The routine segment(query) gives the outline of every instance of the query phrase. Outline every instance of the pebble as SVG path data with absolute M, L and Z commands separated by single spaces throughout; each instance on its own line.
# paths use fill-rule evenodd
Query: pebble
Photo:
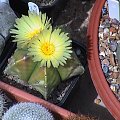
M 117 41 L 114 41 L 110 40 L 110 44 L 109 45 L 110 49 L 112 52 L 116 51 L 117 47 Z
M 109 54 L 110 65 L 111 64 L 112 66 L 116 66 L 115 65 L 114 55 L 113 54 Z
M 118 63 L 120 67 L 120 44 L 119 42 L 116 53 L 118 59 Z
M 16 18 L 16 16 L 12 9 L 10 8 L 9 3 L 8 1 L 8 3 L 4 2 L 3 2 L 0 0 L 0 33 L 6 38 L 8 36 L 9 32 L 10 29 L 13 28 L 14 23 Z
M 119 101 L 120 101 L 120 21 L 119 21 L 116 19 L 111 19 L 109 16 L 108 10 L 108 6 L 107 1 L 106 1 L 104 6 L 102 10 L 101 20 L 100 21 L 98 37 L 99 37 L 99 56 L 101 63 L 102 69 L 108 83 L 111 89 Z M 99 102 L 99 101 L 100 100 L 96 101 Z
M 6 43 L 8 39 L 6 39 L 9 34 L 9 30 L 13 27 L 14 23 L 16 17 L 15 14 L 11 8 L 10 9 L 9 2 L 3 0 L 3 1 L 0 0 L 0 56 L 2 52 L 5 45 L 5 41 Z

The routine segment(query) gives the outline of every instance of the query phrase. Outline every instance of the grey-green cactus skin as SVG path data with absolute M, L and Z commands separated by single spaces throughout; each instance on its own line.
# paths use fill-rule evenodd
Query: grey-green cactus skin
M 68 59 L 66 64 L 64 66 L 60 66 L 58 67 L 58 71 L 62 80 L 63 81 L 64 81 L 74 76 L 78 75 L 82 75 L 83 74 L 85 70 L 80 61 L 74 51 L 71 56 L 71 59 Z
M 27 54 L 27 50 L 17 49 L 12 57 L 10 58 L 9 63 L 4 72 L 6 74 L 11 78 L 12 78 L 18 82 L 18 81 L 25 84 L 23 85 L 30 85 L 35 89 L 41 93 L 44 97 L 46 100 L 48 97 L 54 89 L 60 82 L 60 76 L 56 68 L 55 68 L 51 66 L 50 68 L 44 67 L 40 67 L 40 66 L 39 62 L 33 62 L 31 57 L 28 57 Z
M 54 120 L 54 119 L 52 115 L 46 108 L 41 105 L 34 103 L 24 102 L 26 103 L 19 103 L 11 107 L 4 115 L 2 119 L 3 120 Z
M 44 97 L 47 100 L 50 95 L 55 88 L 60 84 L 61 80 L 64 81 L 76 75 L 80 75 L 84 73 L 84 69 L 79 60 L 74 52 L 72 53 L 71 58 L 72 59 L 67 60 L 67 63 L 63 66 L 59 66 L 58 68 L 54 68 L 52 65 L 50 68 L 44 67 L 40 67 L 40 63 L 38 62 L 33 62 L 31 57 L 29 56 L 27 56 L 27 50 L 19 49 L 17 49 L 12 57 L 9 59 L 9 63 L 4 72 L 7 75 L 11 78 L 25 85 L 29 85 L 33 88 L 41 93 Z

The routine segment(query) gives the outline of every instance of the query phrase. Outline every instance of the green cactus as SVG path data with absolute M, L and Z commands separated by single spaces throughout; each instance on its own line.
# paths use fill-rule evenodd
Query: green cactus
M 0 90 L 0 120 L 2 119 L 2 115 L 3 115 L 6 103 L 7 97 L 3 92 L 4 91 Z
M 82 66 L 75 53 L 73 51 L 71 59 L 66 62 L 68 63 L 64 66 L 59 66 L 58 68 L 54 68 L 52 65 L 50 68 L 44 67 L 40 67 L 39 62 L 33 62 L 31 57 L 27 56 L 27 51 L 21 49 L 17 49 L 14 54 L 9 60 L 9 63 L 4 72 L 6 74 L 11 77 L 11 76 L 15 76 L 15 79 L 13 80 L 19 81 L 21 80 L 26 84 L 30 85 L 38 91 L 43 95 L 45 99 L 47 99 L 53 90 L 58 86 L 62 79 L 62 81 L 64 81 L 68 79 L 73 76 L 80 74 L 81 74 L 84 72 L 84 68 Z
M 11 76 L 15 76 L 16 79 L 13 80 L 19 81 L 21 80 L 25 82 L 23 83 L 30 85 L 38 91 L 43 95 L 46 100 L 50 94 L 53 90 L 60 82 L 60 76 L 56 68 L 55 68 L 51 66 L 50 68 L 44 67 L 40 67 L 39 62 L 33 62 L 31 58 L 32 57 L 30 57 L 26 55 L 26 51 L 25 51 L 21 49 L 17 49 L 12 57 L 10 58 L 9 63 L 4 72 L 6 74 L 11 77 Z
M 46 15 L 41 13 L 38 15 L 35 13 L 30 13 L 30 11 L 28 17 L 26 16 L 22 16 L 22 18 L 16 20 L 16 25 L 14 26 L 18 29 L 12 29 L 11 32 L 15 34 L 14 38 L 15 38 L 14 42 L 17 42 L 17 48 L 13 56 L 9 59 L 9 63 L 4 72 L 6 74 L 11 78 L 26 85 L 30 85 L 38 91 L 43 95 L 45 99 L 47 99 L 53 90 L 58 86 L 62 79 L 63 81 L 66 80 L 71 77 L 76 75 L 81 74 L 84 72 L 84 68 L 82 67 L 80 62 L 75 54 L 72 50 L 71 42 L 73 41 L 68 37 L 68 33 L 62 32 L 62 30 L 58 28 L 53 30 L 52 25 L 51 27 L 50 21 Z
M 68 59 L 66 64 L 64 66 L 60 66 L 58 67 L 58 71 L 62 80 L 63 81 L 64 81 L 76 75 L 82 75 L 84 72 L 84 68 L 76 55 L 74 51 L 71 56 L 71 59 Z
M 2 120 L 54 120 L 53 115 L 44 107 L 43 106 L 36 103 L 30 103 L 24 102 L 26 103 L 19 103 L 15 105 L 12 106 L 3 116 Z
M 37 63 L 33 62 L 30 57 L 27 56 L 27 50 L 20 49 L 16 49 L 16 50 L 13 56 L 9 59 L 9 63 L 4 72 L 6 74 L 13 76 L 15 76 L 17 82 L 19 79 L 22 80 L 27 83 L 27 81 L 28 81 L 33 70 Z

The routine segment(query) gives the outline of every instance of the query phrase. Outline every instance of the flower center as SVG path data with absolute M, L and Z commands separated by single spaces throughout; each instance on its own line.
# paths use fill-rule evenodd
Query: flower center
M 28 38 L 32 39 L 33 37 L 39 34 L 40 30 L 41 29 L 36 29 L 32 31 L 33 32 L 28 33 Z
M 54 44 L 47 42 L 46 43 L 45 42 L 41 48 L 42 52 L 46 55 L 51 55 L 55 52 L 55 48 Z

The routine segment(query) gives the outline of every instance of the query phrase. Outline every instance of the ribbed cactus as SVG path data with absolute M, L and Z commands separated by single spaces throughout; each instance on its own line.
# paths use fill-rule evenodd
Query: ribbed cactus
M 40 67 L 39 62 L 33 62 L 31 57 L 27 56 L 27 51 L 25 51 L 21 49 L 17 49 L 14 54 L 9 60 L 9 63 L 4 72 L 6 74 L 11 77 L 14 76 L 15 76 L 15 80 L 18 81 L 22 80 L 23 81 L 29 85 L 30 85 L 38 91 L 43 95 L 45 99 L 47 99 L 51 93 L 57 86 L 62 81 L 60 80 L 64 81 L 68 79 L 73 76 L 83 74 L 84 70 L 84 69 L 79 60 L 74 52 L 72 53 L 71 57 L 64 66 L 59 66 L 58 68 L 54 68 L 52 65 L 50 68 L 44 67 Z
M 0 120 L 1 120 L 4 110 L 5 105 L 5 101 L 4 94 L 3 96 L 1 89 L 0 92 Z
M 24 102 L 26 103 L 19 103 L 11 107 L 4 115 L 2 119 L 3 120 L 54 120 L 54 119 L 52 115 L 46 108 L 41 105 L 34 103 Z
M 42 94 L 46 100 L 49 96 L 50 96 L 51 92 L 58 86 L 61 81 L 62 78 L 63 81 L 73 76 L 81 74 L 85 71 L 81 64 L 79 60 L 75 54 L 72 49 L 72 44 L 71 46 L 72 40 L 68 37 L 68 33 L 63 32 L 62 30 L 58 28 L 53 30 L 53 28 L 50 23 L 50 20 L 45 16 L 47 15 L 40 12 L 40 16 L 35 13 L 31 13 L 29 12 L 28 16 L 21 16 L 23 17 L 16 20 L 16 25 L 14 26 L 18 29 L 12 29 L 11 32 L 15 34 L 15 38 L 14 42 L 17 42 L 17 48 L 13 56 L 9 59 L 9 63 L 4 72 L 6 74 L 11 78 L 15 78 L 16 81 L 20 82 L 22 79 L 23 83 L 30 85 Z
M 11 77 L 15 76 L 15 80 L 19 82 L 20 82 L 20 80 L 24 81 L 24 83 L 30 85 L 38 91 L 43 95 L 46 100 L 56 86 L 60 83 L 60 76 L 56 68 L 52 67 L 52 66 L 49 68 L 44 67 L 40 67 L 39 62 L 33 62 L 31 58 L 32 57 L 27 56 L 26 51 L 25 51 L 21 49 L 17 49 L 14 54 L 9 61 L 9 63 L 4 72 L 6 74 Z
M 82 75 L 84 72 L 84 68 L 78 58 L 76 54 L 75 53 L 74 51 L 71 56 L 71 59 L 68 59 L 66 64 L 64 66 L 60 66 L 58 67 L 58 71 L 61 77 L 62 81 L 64 81 L 76 75 Z
M 2 95 L 0 93 L 0 120 L 2 117 L 4 106 L 4 99 Z

